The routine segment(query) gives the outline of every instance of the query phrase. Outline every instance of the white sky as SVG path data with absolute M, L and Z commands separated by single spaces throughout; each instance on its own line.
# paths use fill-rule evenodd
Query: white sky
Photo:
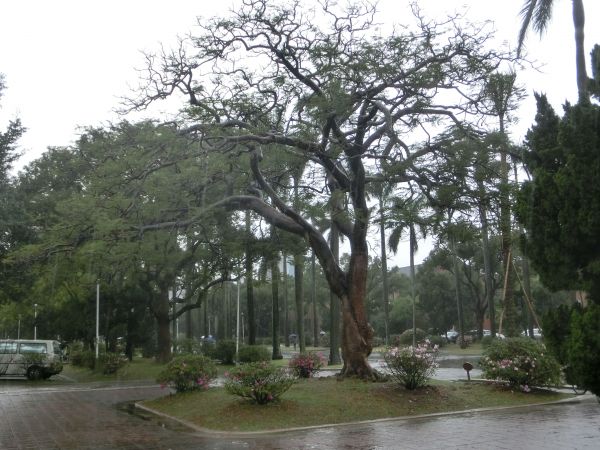
M 25 155 L 18 164 L 19 168 L 39 156 L 47 147 L 69 145 L 77 138 L 78 127 L 103 124 L 120 119 L 112 110 L 118 105 L 118 98 L 129 94 L 137 84 L 136 68 L 144 68 L 142 51 L 157 51 L 161 43 L 167 48 L 173 45 L 177 36 L 194 30 L 197 16 L 207 17 L 224 14 L 239 1 L 233 0 L 214 1 L 200 0 L 51 0 L 11 0 L 3 3 L 0 12 L 0 72 L 5 75 L 7 88 L 0 102 L 0 129 L 4 128 L 7 120 L 19 116 L 28 130 L 20 142 Z M 513 140 L 520 141 L 533 120 L 535 112 L 533 90 L 545 92 L 558 112 L 565 99 L 575 101 L 577 97 L 574 66 L 574 47 L 571 11 L 571 0 L 555 0 L 554 18 L 542 40 L 534 33 L 529 33 L 526 47 L 528 54 L 544 67 L 541 72 L 530 69 L 518 74 L 518 81 L 524 85 L 529 96 L 522 104 L 519 113 L 520 122 L 512 128 Z M 420 0 L 419 4 L 430 16 L 467 9 L 467 17 L 474 22 L 494 20 L 499 43 L 506 42 L 515 47 L 520 20 L 518 16 L 523 0 Z M 586 10 L 586 50 L 588 54 L 594 43 L 600 43 L 600 27 L 593 23 L 600 15 L 600 0 L 588 0 L 584 2 Z M 400 24 L 411 19 L 405 8 L 409 2 L 404 0 L 381 0 L 378 5 L 385 13 L 381 19 Z M 408 252 L 405 248 L 395 263 L 407 266 Z M 429 245 L 422 245 L 417 260 L 422 260 L 429 252 Z

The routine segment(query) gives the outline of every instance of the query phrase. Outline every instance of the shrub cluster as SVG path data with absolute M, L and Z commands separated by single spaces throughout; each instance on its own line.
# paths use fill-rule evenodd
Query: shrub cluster
M 93 370 L 95 367 L 95 354 L 93 351 L 80 348 L 72 348 L 69 354 L 69 359 L 72 365 L 87 368 Z
M 103 354 L 99 355 L 99 366 L 101 369 L 102 373 L 106 375 L 115 373 L 127 363 L 127 359 L 121 355 L 117 353 L 108 352 Z
M 234 362 L 236 350 L 236 342 L 233 340 L 221 340 L 217 342 L 216 347 L 214 351 L 214 358 L 220 360 L 222 364 L 232 365 Z
M 177 393 L 195 390 L 207 389 L 209 384 L 217 375 L 217 370 L 215 365 L 211 359 L 201 355 L 186 355 L 176 357 L 167 364 L 164 370 L 159 373 L 157 380 L 163 387 L 169 386 L 175 389 Z
M 228 393 L 247 399 L 262 405 L 275 401 L 292 386 L 295 381 L 295 377 L 284 368 L 276 367 L 267 362 L 261 362 L 242 364 L 234 368 L 228 373 L 225 374 L 226 379 L 225 388 Z
M 289 366 L 299 378 L 309 378 L 317 373 L 326 363 L 326 361 L 322 354 L 309 351 L 309 352 L 297 354 L 292 357 L 289 362 Z
M 503 381 L 512 386 L 519 387 L 525 391 L 529 391 L 530 386 L 550 385 L 557 384 L 560 380 L 560 366 L 552 355 L 548 353 L 543 345 L 529 338 L 509 338 L 504 340 L 494 340 L 484 351 L 480 364 L 485 378 Z
M 427 338 L 427 339 L 432 347 L 436 345 L 440 348 L 446 345 L 447 342 L 446 339 L 441 336 L 437 335 L 432 335 L 428 337 Z
M 424 344 L 419 344 L 415 347 L 410 346 L 406 347 L 394 347 L 387 349 L 383 356 L 388 369 L 392 378 L 407 389 L 412 390 L 424 386 L 429 378 L 433 376 L 438 366 L 436 361 L 438 352 L 437 345 L 431 346 L 428 340 Z
M 197 355 L 199 354 L 203 354 L 202 344 L 198 340 L 190 338 L 185 338 L 183 339 L 178 339 L 173 342 L 173 346 L 176 350 L 176 354 L 193 354 Z
M 413 329 L 407 329 L 401 334 L 393 341 L 394 345 L 397 346 L 412 345 L 413 339 Z M 421 343 L 425 341 L 427 334 L 424 330 L 417 328 L 416 331 L 416 343 Z
M 248 345 L 240 348 L 238 354 L 238 358 L 239 362 L 244 363 L 250 363 L 264 361 L 271 361 L 271 354 L 269 350 L 265 347 L 261 345 Z
M 544 316 L 543 325 L 545 343 L 562 366 L 566 383 L 588 390 L 600 397 L 600 359 L 598 355 L 600 351 L 600 305 L 591 302 L 584 310 L 579 304 L 575 304 L 571 307 L 564 305 L 550 311 Z

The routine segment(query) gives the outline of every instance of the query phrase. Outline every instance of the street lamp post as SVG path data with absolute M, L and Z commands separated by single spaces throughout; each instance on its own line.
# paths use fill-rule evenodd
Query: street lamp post
M 34 340 L 37 340 L 37 303 L 35 303 L 34 306 Z
M 96 330 L 95 355 L 96 361 L 99 357 L 99 313 L 100 291 L 100 286 L 99 281 L 98 279 L 96 286 Z
M 240 319 L 240 285 L 241 283 L 239 279 L 237 282 L 237 302 L 236 323 L 236 361 L 238 360 L 239 356 L 239 347 Z
M 20 338 L 21 321 L 21 314 L 19 314 L 18 317 L 18 325 L 17 340 L 21 339 Z

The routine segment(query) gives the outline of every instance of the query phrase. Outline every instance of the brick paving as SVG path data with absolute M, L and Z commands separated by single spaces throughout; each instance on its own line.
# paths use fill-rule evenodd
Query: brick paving
M 205 436 L 186 430 L 163 426 L 155 420 L 146 420 L 118 409 L 116 404 L 165 395 L 158 386 L 136 386 L 128 385 L 96 388 L 92 384 L 86 388 L 65 385 L 53 387 L 43 387 L 20 383 L 12 385 L 6 382 L 0 386 L 0 449 L 261 449 L 475 449 L 600 449 L 600 405 L 593 398 L 578 403 L 473 413 L 422 419 L 403 420 L 290 432 L 246 438 Z

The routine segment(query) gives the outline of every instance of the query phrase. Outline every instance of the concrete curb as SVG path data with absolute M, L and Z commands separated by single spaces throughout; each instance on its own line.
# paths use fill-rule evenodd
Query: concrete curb
M 134 407 L 151 414 L 170 420 L 186 427 L 193 431 L 207 436 L 220 437 L 230 437 L 243 438 L 282 434 L 286 433 L 337 427 L 346 427 L 366 424 L 381 423 L 397 421 L 409 421 L 423 419 L 463 415 L 481 412 L 485 412 L 527 408 L 539 406 L 545 406 L 561 404 L 577 403 L 594 398 L 595 396 L 591 394 L 585 394 L 574 397 L 550 402 L 537 403 L 522 405 L 480 408 L 458 411 L 453 411 L 412 416 L 404 416 L 392 417 L 351 422 L 324 424 L 301 427 L 294 427 L 271 430 L 239 432 L 237 431 L 226 431 L 214 430 L 202 427 L 188 421 L 171 416 L 146 406 L 138 402 L 134 403 Z

